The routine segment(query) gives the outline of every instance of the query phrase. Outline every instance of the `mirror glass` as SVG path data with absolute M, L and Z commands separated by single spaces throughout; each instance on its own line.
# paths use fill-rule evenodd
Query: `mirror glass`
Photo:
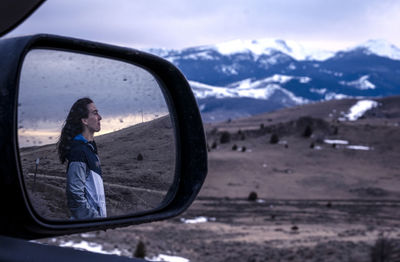
M 34 49 L 27 54 L 21 70 L 18 103 L 18 141 L 22 172 L 30 200 L 37 213 L 44 218 L 60 220 L 102 218 L 136 213 L 151 210 L 162 205 L 173 185 L 175 172 L 175 140 L 174 131 L 165 97 L 159 83 L 151 73 L 140 67 L 129 63 L 102 57 L 65 51 L 45 49 Z

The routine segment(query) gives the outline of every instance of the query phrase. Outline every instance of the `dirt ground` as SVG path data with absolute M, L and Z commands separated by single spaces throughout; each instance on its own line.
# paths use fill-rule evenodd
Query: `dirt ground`
M 117 249 L 121 251 L 123 255 L 132 257 L 140 240 L 145 244 L 146 252 L 149 258 L 162 254 L 184 257 L 193 261 L 351 261 L 363 262 L 372 261 L 373 247 L 378 238 L 383 237 L 391 240 L 390 244 L 393 250 L 389 252 L 393 260 L 374 260 L 378 261 L 397 261 L 400 244 L 399 213 L 399 202 L 387 202 L 382 203 L 337 201 L 330 202 L 329 208 L 326 201 L 268 201 L 260 203 L 241 199 L 217 198 L 204 198 L 200 197 L 183 216 L 170 220 L 89 234 L 80 234 L 64 237 L 42 240 L 42 242 L 59 245 L 67 241 L 79 242 L 86 241 L 93 243 L 102 243 L 104 250 L 111 251 Z M 205 215 L 211 221 L 204 223 L 191 224 L 182 222 L 181 218 L 193 218 Z
M 148 259 L 162 253 L 177 256 L 193 261 L 317 261 L 400 261 L 400 135 L 400 121 L 399 98 L 380 99 L 380 106 L 366 114 L 364 118 L 353 122 L 337 120 L 356 100 L 333 101 L 323 104 L 313 104 L 249 118 L 205 125 L 209 147 L 209 174 L 198 197 L 190 208 L 178 217 L 169 220 L 117 229 L 40 240 L 39 242 L 60 245 L 70 240 L 76 243 L 83 241 L 100 244 L 107 251 L 117 250 L 122 255 L 132 257 L 140 241 L 144 243 Z M 188 220 L 203 217 L 203 223 L 184 223 Z M 229 138 L 222 143 L 223 132 L 229 132 Z M 279 141 L 270 141 L 275 133 Z

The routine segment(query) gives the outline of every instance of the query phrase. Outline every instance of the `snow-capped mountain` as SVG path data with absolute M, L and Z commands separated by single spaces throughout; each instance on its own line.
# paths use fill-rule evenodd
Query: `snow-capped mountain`
M 178 66 L 189 80 L 198 102 L 205 121 L 219 121 L 237 117 L 242 117 L 314 101 L 337 99 L 352 97 L 367 97 L 386 96 L 400 94 L 400 49 L 384 40 L 370 40 L 360 45 L 337 52 L 306 48 L 296 42 L 270 39 L 263 39 L 255 41 L 246 41 L 238 40 L 215 45 L 197 47 L 180 50 L 152 49 L 148 51 L 161 56 Z
M 388 58 L 396 60 L 400 60 L 400 48 L 399 48 L 385 40 L 370 40 L 360 45 L 350 49 L 351 50 L 360 49 L 364 49 L 366 54 L 373 54 L 384 57 L 388 57 Z
M 263 39 L 259 40 L 246 40 L 248 41 L 239 40 L 218 44 L 215 46 L 216 50 L 225 55 L 230 55 L 234 54 L 241 53 L 251 52 L 255 57 L 263 55 L 270 55 L 275 52 L 278 51 L 292 57 L 297 60 L 325 60 L 333 56 L 334 56 L 335 52 L 326 50 L 319 49 L 315 49 L 307 48 L 294 41 L 286 41 L 278 39 Z

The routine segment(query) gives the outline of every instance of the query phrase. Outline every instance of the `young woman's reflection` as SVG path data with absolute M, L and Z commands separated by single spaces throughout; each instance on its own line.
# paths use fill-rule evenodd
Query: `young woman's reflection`
M 81 98 L 75 102 L 72 106 L 62 129 L 60 138 L 57 145 L 60 162 L 63 163 L 68 159 L 67 176 L 67 185 L 66 190 L 68 206 L 73 219 L 85 219 L 106 217 L 106 209 L 104 189 L 101 169 L 99 159 L 97 155 L 97 148 L 93 139 L 94 133 L 100 131 L 100 120 L 102 119 L 93 101 L 89 98 Z

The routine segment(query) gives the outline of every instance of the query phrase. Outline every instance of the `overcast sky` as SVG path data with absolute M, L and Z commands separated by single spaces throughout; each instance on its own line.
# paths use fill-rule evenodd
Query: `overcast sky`
M 167 0 L 81 0 L 77 1 L 65 0 L 48 0 L 29 18 L 7 36 L 38 33 L 50 33 L 127 46 L 135 48 L 180 48 L 224 42 L 237 39 L 250 40 L 264 38 L 275 38 L 298 41 L 310 45 L 334 50 L 359 44 L 369 39 L 384 39 L 400 47 L 400 1 L 394 0 Z

